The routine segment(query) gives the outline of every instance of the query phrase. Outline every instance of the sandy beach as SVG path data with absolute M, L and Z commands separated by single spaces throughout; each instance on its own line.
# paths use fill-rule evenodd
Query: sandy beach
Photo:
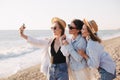
M 40 65 L 39 64 L 35 66 L 33 66 L 24 70 L 20 71 L 13 75 L 9 77 L 2 79 L 4 78 L 0 79 L 1 80 L 46 80 L 46 77 L 41 73 L 40 72 Z M 110 53 L 110 54 L 116 63 L 117 67 L 116 66 L 117 72 L 117 78 L 114 80 L 120 80 L 120 37 L 116 37 L 118 38 L 108 39 L 110 40 L 104 40 L 102 44 L 105 46 L 105 50 L 109 53 Z

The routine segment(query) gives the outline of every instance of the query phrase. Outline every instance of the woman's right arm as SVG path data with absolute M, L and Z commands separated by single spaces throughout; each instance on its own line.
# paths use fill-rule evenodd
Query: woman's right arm
M 26 40 L 27 40 L 27 42 L 34 46 L 38 47 L 42 47 L 48 45 L 49 41 L 48 39 L 43 39 L 45 40 L 40 39 L 40 40 L 30 37 L 24 34 L 25 27 L 23 26 L 25 25 L 22 25 L 19 30 L 20 32 L 20 36 Z
M 27 40 L 28 38 L 28 36 L 24 34 L 24 30 L 25 30 L 24 24 L 20 27 L 19 32 L 20 30 L 20 36 L 25 39 Z

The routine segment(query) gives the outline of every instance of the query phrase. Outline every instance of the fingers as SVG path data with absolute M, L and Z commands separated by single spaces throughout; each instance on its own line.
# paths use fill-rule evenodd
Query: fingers
M 19 29 L 20 33 L 22 34 L 25 28 L 26 28 L 24 23 Z
M 63 40 L 62 43 L 64 45 L 68 45 L 69 44 L 67 40 Z
M 80 54 L 83 54 L 84 52 L 84 50 L 83 49 L 79 49 L 76 51 Z
M 64 40 L 66 39 L 66 35 L 65 34 L 61 37 L 63 41 Z
M 62 44 L 65 39 L 66 41 L 66 35 L 65 34 L 60 37 L 60 41 Z

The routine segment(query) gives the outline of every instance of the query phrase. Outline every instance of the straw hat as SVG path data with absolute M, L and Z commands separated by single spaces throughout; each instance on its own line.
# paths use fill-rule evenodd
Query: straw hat
M 56 22 L 59 22 L 65 29 L 66 25 L 66 22 L 63 20 L 57 17 L 53 17 L 51 21 L 52 24 Z
M 89 27 L 92 32 L 95 33 L 98 31 L 98 27 L 95 21 L 93 20 L 87 21 L 85 18 L 83 21 L 86 26 Z

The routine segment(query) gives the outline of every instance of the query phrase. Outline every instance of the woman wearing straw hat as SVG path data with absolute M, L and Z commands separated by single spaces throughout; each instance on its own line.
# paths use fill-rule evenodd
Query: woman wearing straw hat
M 66 40 L 63 40 L 62 43 L 63 44 L 61 48 L 62 51 L 64 55 L 68 56 L 69 58 L 69 65 L 68 63 L 69 67 L 69 79 L 72 80 L 91 80 L 90 76 L 90 72 L 87 65 L 86 61 L 82 56 L 77 53 L 77 50 L 81 49 L 85 50 L 86 48 L 86 40 L 82 37 L 81 32 L 82 27 L 84 23 L 82 23 L 84 22 L 78 19 L 74 19 L 71 23 L 71 24 L 68 25 L 69 30 L 69 34 L 73 35 L 71 36 L 73 37 L 69 40 L 67 37 Z M 63 36 L 61 37 L 65 37 L 67 36 Z
M 94 20 L 88 21 L 85 19 L 83 20 L 84 24 L 83 27 L 81 31 L 82 32 L 82 36 L 86 38 L 87 42 L 86 54 L 84 51 L 80 50 L 77 52 L 84 57 L 87 61 L 87 63 L 90 68 L 94 68 L 98 69 L 99 72 L 101 76 L 100 80 L 112 80 L 114 79 L 116 75 L 115 76 L 116 72 L 115 74 L 116 70 L 116 66 L 115 63 L 112 59 L 106 51 L 105 53 L 103 46 L 99 43 L 101 43 L 101 39 L 94 33 L 97 33 L 98 29 L 98 27 L 95 21 Z
M 31 44 L 38 47 L 43 48 L 42 52 L 43 50 L 43 52 L 40 53 L 41 57 L 41 72 L 43 72 L 46 76 L 47 74 L 48 80 L 69 80 L 68 77 L 68 71 L 66 62 L 66 58 L 61 51 L 61 48 L 60 37 L 64 34 L 66 25 L 65 21 L 59 18 L 55 17 L 54 17 L 51 22 L 52 22 L 53 27 L 50 28 L 53 30 L 54 36 L 53 38 L 43 40 L 43 39 L 38 40 L 28 36 L 24 34 L 24 30 L 25 28 L 23 25 L 20 29 L 20 33 L 21 37 L 22 37 L 26 40 Z

